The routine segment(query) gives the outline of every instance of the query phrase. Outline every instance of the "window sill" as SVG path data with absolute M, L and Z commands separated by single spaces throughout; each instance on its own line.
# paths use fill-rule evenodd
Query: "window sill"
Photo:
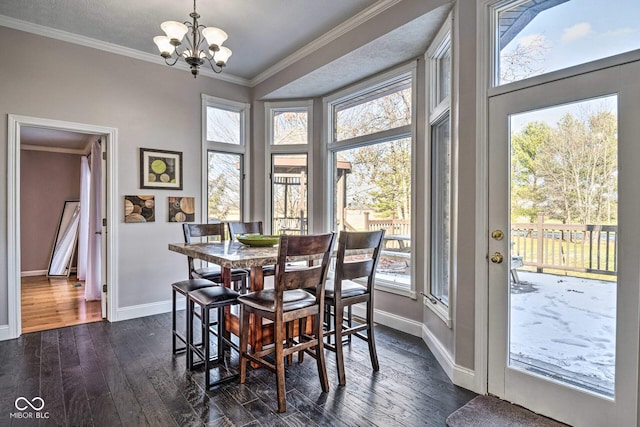
M 414 290 L 407 287 L 399 286 L 386 282 L 376 281 L 375 286 L 374 284 L 374 289 L 379 291 L 398 295 L 410 298 L 416 301 L 417 297 L 416 293 Z

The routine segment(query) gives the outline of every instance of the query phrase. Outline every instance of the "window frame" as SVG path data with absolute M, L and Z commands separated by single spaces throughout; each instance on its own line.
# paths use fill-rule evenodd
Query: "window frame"
M 426 209 L 429 220 L 426 230 L 427 236 L 425 253 L 430 261 L 424 265 L 426 270 L 423 304 L 436 314 L 450 329 L 453 323 L 453 308 L 455 304 L 454 286 L 455 280 L 455 261 L 457 234 L 456 222 L 457 214 L 457 135 L 455 131 L 456 120 L 454 107 L 455 89 L 455 43 L 453 31 L 453 17 L 450 12 L 424 56 L 427 64 L 426 69 L 426 85 L 428 106 L 425 137 L 429 148 L 425 150 L 426 156 L 425 165 L 430 168 L 426 178 L 428 195 Z M 433 293 L 433 285 L 436 280 L 436 261 L 437 236 L 433 229 L 444 227 L 435 211 L 442 208 L 439 203 L 440 197 L 435 197 L 433 185 L 434 177 L 438 170 L 437 158 L 434 157 L 434 130 L 448 116 L 449 123 L 449 150 L 451 158 L 450 162 L 449 213 L 449 237 L 448 303 L 444 303 L 438 296 Z M 448 51 L 450 58 L 450 80 L 449 95 L 438 102 L 439 97 L 440 79 L 438 69 L 439 61 Z
M 313 124 L 313 100 L 303 100 L 301 101 L 287 101 L 265 102 L 265 170 L 269 174 L 267 180 L 265 180 L 265 232 L 274 233 L 273 226 L 273 157 L 276 155 L 287 155 L 306 154 L 307 158 L 307 188 L 306 195 L 307 211 L 308 215 L 307 220 L 307 231 L 313 230 L 313 215 L 309 215 L 313 210 L 313 199 L 312 195 L 314 190 L 313 180 Z M 278 112 L 293 111 L 300 111 L 304 109 L 307 111 L 307 143 L 303 144 L 273 144 L 273 125 L 274 113 Z
M 415 242 L 417 234 L 417 220 L 416 216 L 417 196 L 417 165 L 416 146 L 417 112 L 417 62 L 414 61 L 349 87 L 329 96 L 323 98 L 324 127 L 323 131 L 324 149 L 324 181 L 327 189 L 325 199 L 325 210 L 324 215 L 328 222 L 328 228 L 333 228 L 336 221 L 334 209 L 335 190 L 333 179 L 334 160 L 336 153 L 343 150 L 361 147 L 406 138 L 410 138 L 411 152 L 411 235 Z M 411 124 L 348 139 L 337 141 L 334 129 L 334 109 L 335 105 L 380 89 L 406 78 L 411 78 L 411 94 L 412 98 L 411 113 Z M 374 289 L 414 299 L 417 299 L 416 284 L 416 265 L 415 251 L 412 249 L 410 261 L 410 281 L 409 286 L 400 286 L 393 282 L 382 280 L 376 277 L 374 284 Z
M 240 156 L 241 170 L 241 182 L 240 211 L 241 221 L 248 217 L 248 213 L 250 188 L 250 151 L 247 146 L 250 132 L 249 126 L 250 108 L 250 104 L 225 99 L 202 94 L 202 136 L 201 159 L 201 180 L 202 184 L 201 191 L 201 207 L 202 223 L 208 222 L 208 158 L 210 150 L 222 154 L 235 154 Z M 240 144 L 234 144 L 207 140 L 207 107 L 211 107 L 240 113 Z

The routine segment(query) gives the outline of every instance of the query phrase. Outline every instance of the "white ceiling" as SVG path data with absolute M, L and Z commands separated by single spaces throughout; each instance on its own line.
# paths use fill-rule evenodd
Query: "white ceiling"
M 227 32 L 229 37 L 225 44 L 234 52 L 224 72 L 249 80 L 362 10 L 377 2 L 369 0 L 197 0 L 197 11 L 201 16 L 200 23 L 206 26 L 216 26 Z M 152 40 L 154 36 L 164 34 L 160 28 L 161 23 L 168 20 L 187 21 L 193 9 L 193 0 L 1 0 L 0 5 L 0 15 L 110 43 L 159 56 L 158 50 Z
M 21 127 L 20 132 L 20 143 L 23 149 L 43 151 L 48 151 L 54 148 L 60 148 L 71 151 L 82 152 L 86 152 L 88 148 L 89 143 L 93 141 L 96 137 L 95 135 L 51 129 L 32 127 Z

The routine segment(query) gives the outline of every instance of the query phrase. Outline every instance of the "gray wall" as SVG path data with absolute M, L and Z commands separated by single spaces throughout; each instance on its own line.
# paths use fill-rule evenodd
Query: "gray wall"
M 65 200 L 79 200 L 80 186 L 80 155 L 50 152 L 22 150 L 20 155 L 21 189 L 20 207 L 21 237 L 21 271 L 35 271 L 48 269 L 51 252 Z
M 184 256 L 167 251 L 167 244 L 183 240 L 180 224 L 167 223 L 167 197 L 172 195 L 195 196 L 200 204 L 201 190 L 201 93 L 241 102 L 250 102 L 249 90 L 245 87 L 201 76 L 194 80 L 188 72 L 5 28 L 0 26 L 0 51 L 7 60 L 0 61 L 0 114 L 4 117 L 0 124 L 0 199 L 6 201 L 7 151 L 7 114 L 13 114 L 118 128 L 117 191 L 117 212 L 123 212 L 123 196 L 131 194 L 155 194 L 157 207 L 155 224 L 124 224 L 122 217 L 111 219 L 117 223 L 119 240 L 117 261 L 119 268 L 117 280 L 119 285 L 118 309 L 144 304 L 151 304 L 170 299 L 169 283 L 187 277 L 187 264 Z M 139 189 L 138 147 L 144 147 L 180 151 L 184 153 L 184 191 L 144 190 Z M 4 255 L 0 260 L 0 325 L 7 325 L 7 261 Z M 7 254 L 6 211 L 3 207 L 0 211 L 0 253 Z

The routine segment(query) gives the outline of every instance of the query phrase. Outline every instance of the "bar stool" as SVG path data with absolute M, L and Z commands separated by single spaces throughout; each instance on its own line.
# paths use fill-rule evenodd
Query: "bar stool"
M 187 296 L 188 307 L 187 334 L 187 367 L 191 369 L 204 364 L 205 374 L 205 386 L 207 390 L 217 385 L 238 378 L 239 374 L 235 373 L 222 378 L 222 371 L 218 380 L 212 382 L 210 369 L 216 364 L 224 364 L 226 371 L 230 371 L 229 366 L 225 362 L 224 349 L 225 345 L 238 351 L 238 346 L 225 337 L 225 308 L 238 303 L 238 291 L 222 286 L 204 288 L 190 292 Z M 200 308 L 200 313 L 202 336 L 202 341 L 198 344 L 194 342 L 194 320 L 196 303 Z M 215 357 L 211 357 L 210 332 L 217 336 L 217 351 Z M 211 323 L 210 314 L 211 309 L 217 309 L 217 321 Z M 200 362 L 194 363 L 194 355 L 199 358 Z M 212 326 L 216 326 L 217 331 L 212 330 Z
M 176 299 L 178 293 L 182 295 L 186 298 L 189 292 L 210 287 L 217 286 L 219 285 L 207 279 L 196 278 L 198 279 L 192 279 L 176 282 L 171 285 L 172 287 L 172 351 L 174 355 L 186 351 L 187 338 L 177 331 L 177 318 Z M 177 346 L 176 339 L 180 340 L 186 346 L 178 348 Z M 188 317 L 185 322 L 188 326 Z

